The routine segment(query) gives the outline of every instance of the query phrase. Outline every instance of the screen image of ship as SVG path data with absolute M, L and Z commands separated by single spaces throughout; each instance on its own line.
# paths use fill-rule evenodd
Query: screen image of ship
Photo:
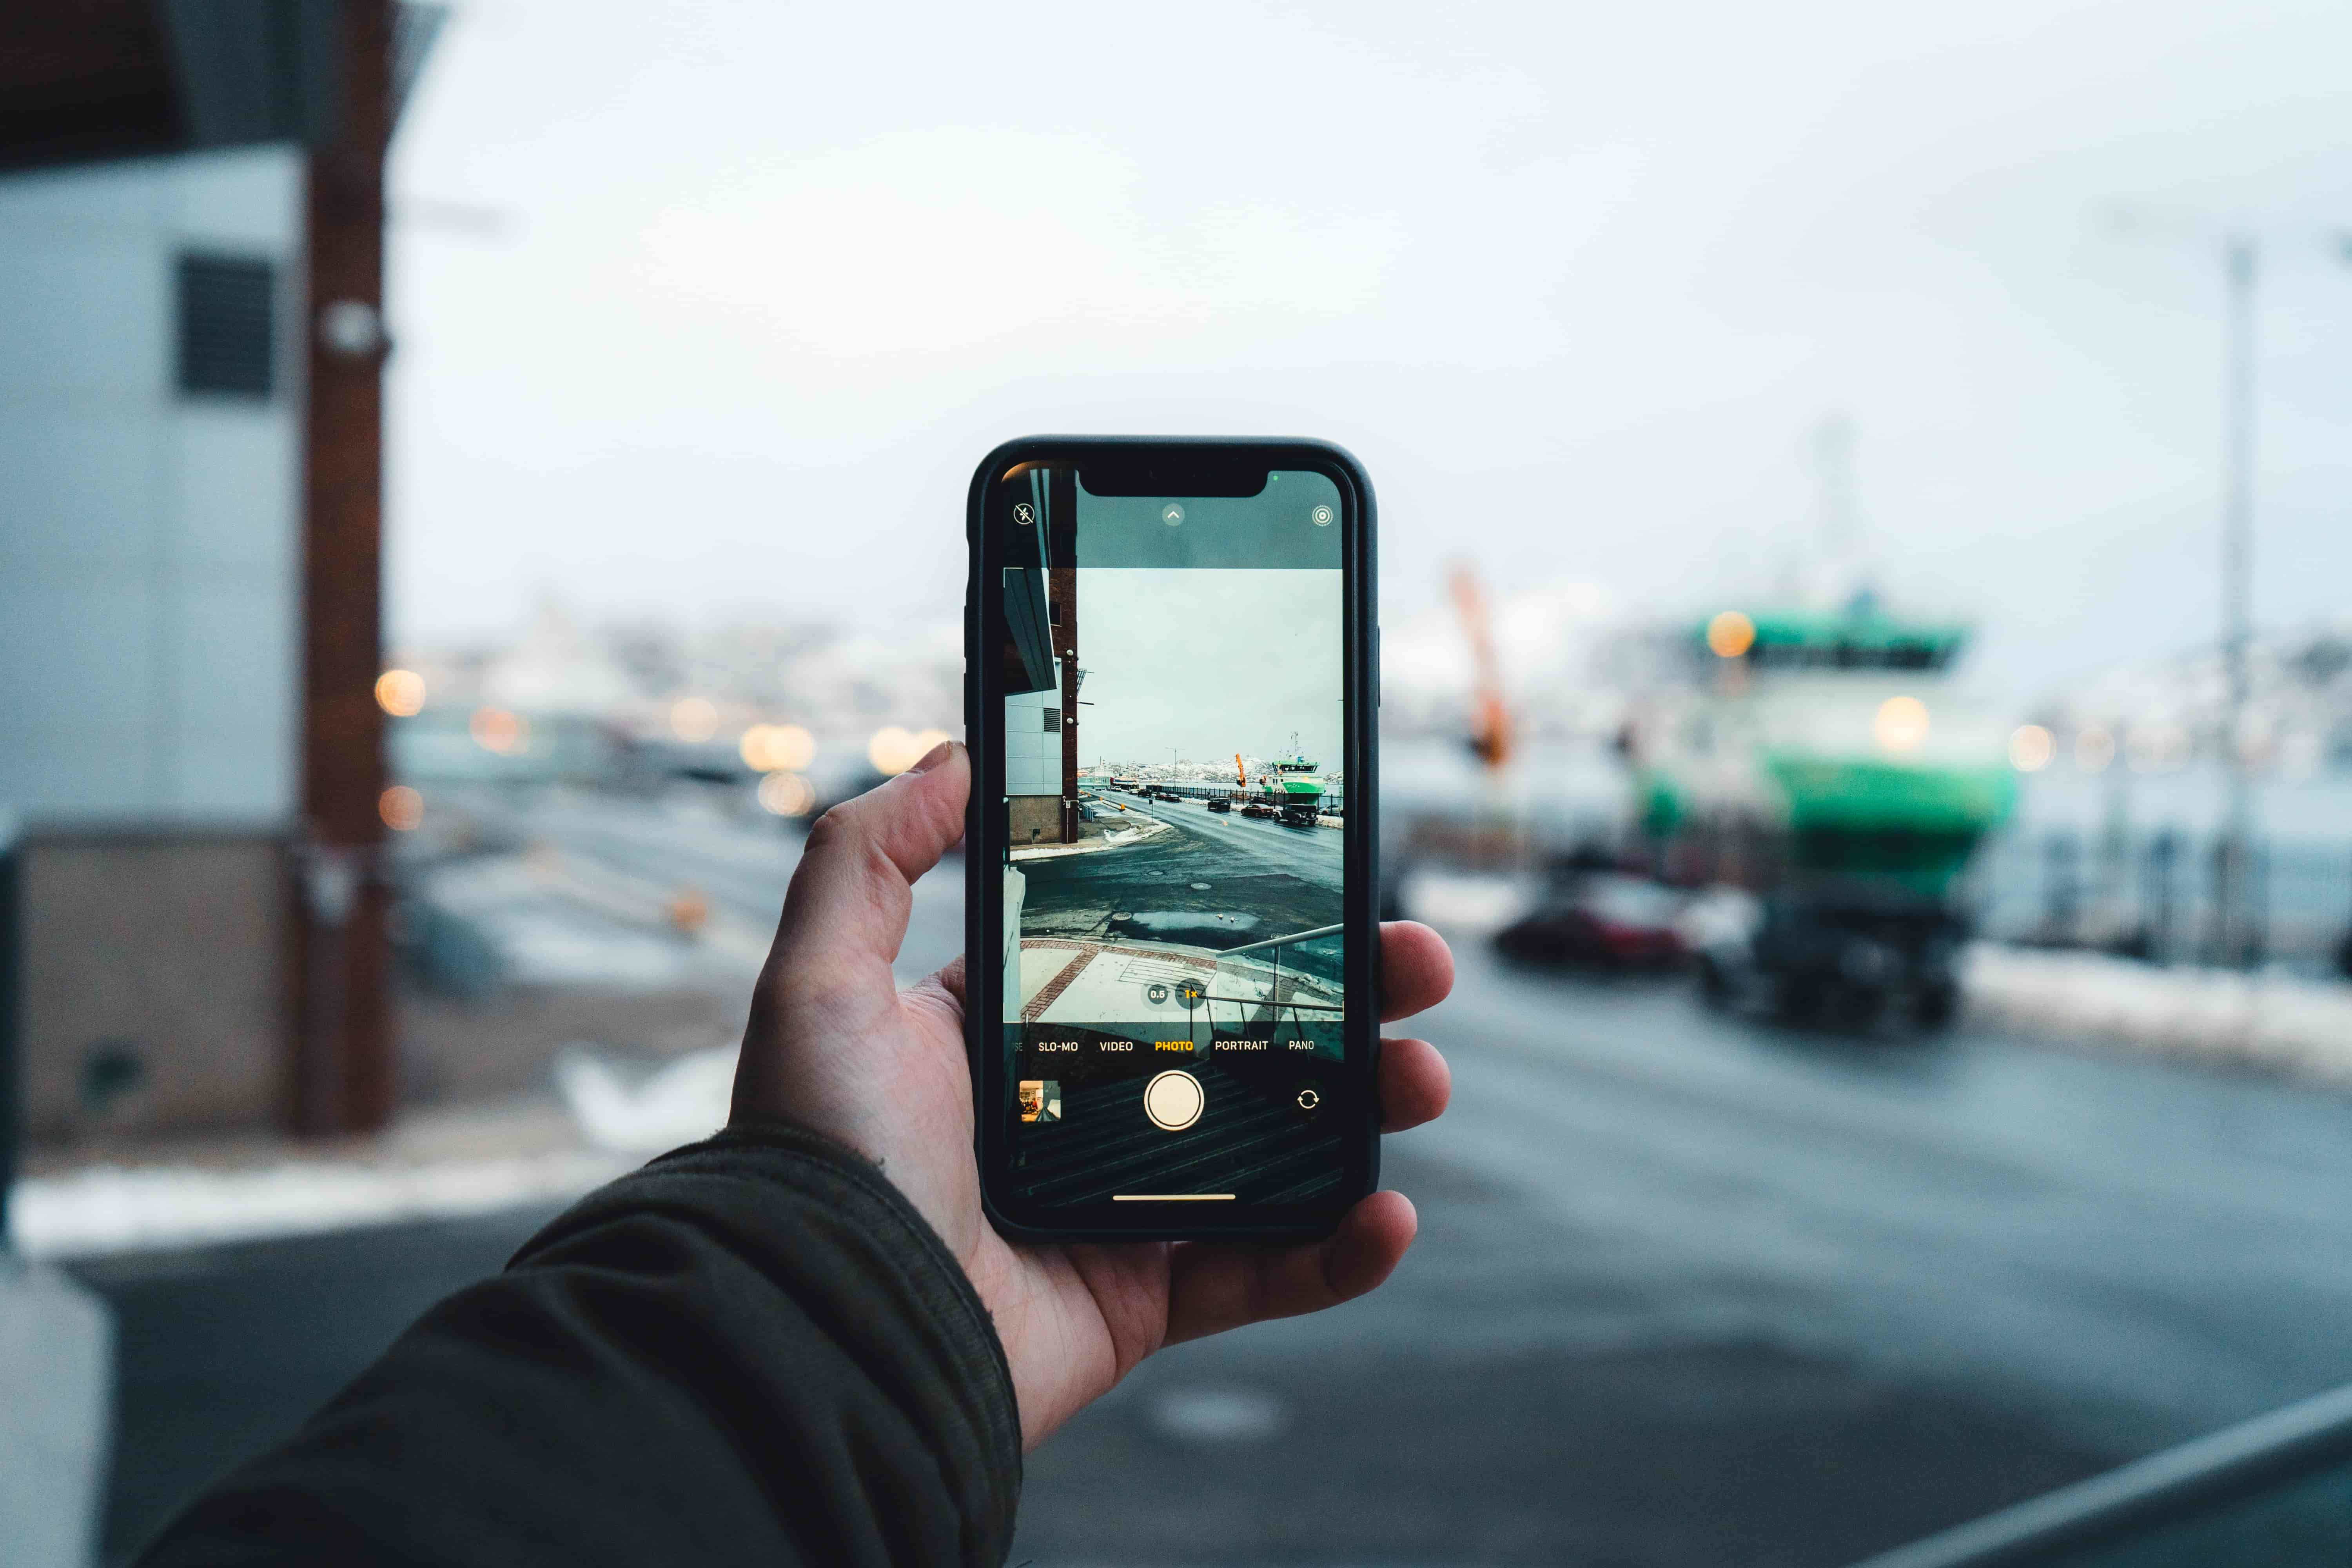
M 1308 826 L 1316 826 L 1326 787 L 1318 764 L 1295 749 L 1292 754 L 1264 764 L 1258 782 L 1258 795 L 1253 805 L 1264 808 L 1250 814 L 1276 816 L 1287 825 Z

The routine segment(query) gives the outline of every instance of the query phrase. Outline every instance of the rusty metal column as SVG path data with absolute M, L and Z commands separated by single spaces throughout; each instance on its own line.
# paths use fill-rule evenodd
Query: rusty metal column
M 391 121 L 390 75 L 394 18 L 391 0 L 342 0 L 339 19 L 337 87 L 329 121 L 315 138 L 308 164 L 308 325 L 303 491 L 302 809 L 307 836 L 298 856 L 298 943 L 294 1119 L 298 1131 L 320 1134 L 377 1128 L 389 1118 L 394 1095 L 387 942 L 388 902 L 380 799 L 386 784 L 383 719 L 373 691 L 381 666 L 383 173 Z

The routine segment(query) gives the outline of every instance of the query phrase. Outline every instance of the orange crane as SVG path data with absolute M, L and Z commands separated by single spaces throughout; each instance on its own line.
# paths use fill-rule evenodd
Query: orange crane
M 1236 763 L 1237 787 L 1246 789 L 1247 782 L 1246 775 L 1242 758 L 1240 753 L 1235 753 L 1234 759 Z
M 1474 664 L 1475 689 L 1469 748 L 1489 770 L 1499 770 L 1510 759 L 1513 744 L 1512 722 L 1503 700 L 1498 667 L 1491 638 L 1486 604 L 1468 565 L 1458 563 L 1451 572 L 1451 591 L 1471 645 Z

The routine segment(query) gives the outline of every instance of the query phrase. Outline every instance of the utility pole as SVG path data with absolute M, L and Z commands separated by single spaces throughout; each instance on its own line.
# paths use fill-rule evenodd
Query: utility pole
M 1858 514 L 1853 465 L 1854 436 L 1853 421 L 1841 413 L 1825 416 L 1815 429 L 1813 441 L 1816 473 L 1821 493 L 1821 541 L 1823 556 L 1833 563 L 1856 549 L 1859 537 Z
M 2257 415 L 2257 293 L 2261 267 L 2261 240 L 2251 228 L 2156 219 L 2126 208 L 2110 214 L 2111 226 L 2121 234 L 2190 240 L 2203 249 L 2218 241 L 2224 284 L 2222 491 L 2221 512 L 2221 639 L 2225 692 L 2221 746 L 2226 789 L 2223 830 L 2214 856 L 2211 941 L 2214 960 L 2234 968 L 2252 963 L 2259 923 L 2252 908 L 2252 860 L 2256 824 L 2251 763 L 2246 741 L 2251 689 L 2252 608 Z
M 2256 241 L 2240 230 L 2228 236 L 2224 246 L 2227 324 L 2222 539 L 2223 655 L 2226 684 L 2225 752 L 2228 785 L 2226 826 L 2217 868 L 2217 925 L 2222 962 L 2235 968 L 2253 959 L 2250 892 L 2253 833 L 2252 784 L 2245 738 L 2249 706 L 2256 386 L 2255 310 L 2258 263 Z
M 373 695 L 381 658 L 383 315 L 383 171 L 393 114 L 391 77 L 395 9 L 388 0 L 358 0 L 328 10 L 341 89 L 334 117 L 312 142 L 307 169 L 307 338 L 303 508 L 302 811 L 308 827 L 299 860 L 294 1125 L 307 1134 L 372 1131 L 389 1120 L 394 1093 L 388 937 L 391 901 L 380 801 L 387 781 L 383 713 Z

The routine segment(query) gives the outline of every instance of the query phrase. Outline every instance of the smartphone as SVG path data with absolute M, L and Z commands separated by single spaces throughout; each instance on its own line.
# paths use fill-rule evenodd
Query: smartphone
M 1000 1231 L 1024 1238 L 1118 1239 L 1322 1237 L 1377 1183 L 1377 653 L 1374 495 L 1362 468 L 1340 447 L 1311 440 L 1036 437 L 1002 446 L 978 467 L 970 493 L 965 726 L 975 775 L 967 828 L 967 1022 L 984 1207 Z

